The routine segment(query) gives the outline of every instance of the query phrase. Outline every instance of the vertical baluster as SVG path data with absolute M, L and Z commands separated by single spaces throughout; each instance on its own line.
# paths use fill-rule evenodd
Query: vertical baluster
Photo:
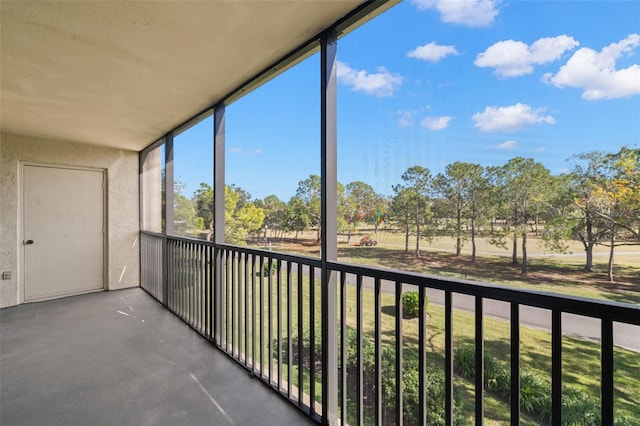
M 402 283 L 397 281 L 395 283 L 395 310 L 396 314 L 395 323 L 395 332 L 395 346 L 396 390 L 396 425 L 403 426 L 403 347 L 402 324 L 403 311 L 402 304 Z
M 271 268 L 273 264 L 273 258 L 268 257 L 267 264 L 268 265 L 267 288 L 268 293 L 267 298 L 267 310 L 268 340 L 267 344 L 268 374 L 268 382 L 271 386 L 273 383 L 273 346 L 272 323 L 273 319 L 272 306 L 273 302 L 272 299 L 273 295 L 272 280 Z
M 561 425 L 562 421 L 562 325 L 561 318 L 562 312 L 558 309 L 554 309 L 552 312 L 552 391 L 552 426 Z
M 315 375 L 315 321 L 315 267 L 310 266 L 309 282 L 310 312 L 310 320 L 309 324 L 310 332 L 310 411 L 312 415 L 315 415 L 315 382 L 316 384 Z
M 179 252 L 179 267 L 178 265 L 180 296 L 180 314 L 181 318 L 186 319 L 186 291 L 185 268 L 185 251 L 184 242 L 180 241 L 178 242 Z
M 519 426 L 520 422 L 520 341 L 519 306 L 516 302 L 511 302 L 511 313 L 510 317 L 511 323 L 510 325 L 511 329 L 511 386 L 510 398 L 511 406 L 511 426 Z
M 259 297 L 260 301 L 260 322 L 259 339 L 260 343 L 259 348 L 260 358 L 260 377 L 264 377 L 264 371 L 265 373 L 264 364 L 264 328 L 265 324 L 264 319 L 264 257 L 261 255 L 259 258 L 259 289 L 260 293 Z
M 418 324 L 419 332 L 418 342 L 419 354 L 418 367 L 419 387 L 418 391 L 419 395 L 418 401 L 420 402 L 419 413 L 419 423 L 424 426 L 426 425 L 427 416 L 426 409 L 426 403 L 425 380 L 426 376 L 425 367 L 426 330 L 425 329 L 425 293 L 426 289 L 420 285 L 419 290 L 419 320 Z
M 248 299 L 249 295 L 249 254 L 243 254 L 244 278 L 244 326 L 243 330 L 244 334 L 244 364 L 246 368 L 249 364 L 248 365 L 249 354 L 249 334 L 250 336 L 249 327 L 249 308 L 248 310 L 249 303 Z
M 244 329 L 245 325 L 244 316 L 245 314 L 243 301 L 245 296 L 243 283 L 245 278 L 244 275 L 244 269 L 242 266 L 244 255 L 242 252 L 238 252 L 237 265 L 237 299 L 238 308 L 237 312 L 238 336 L 238 361 L 242 363 L 242 356 L 246 349 L 244 346 Z
M 276 265 L 276 303 L 277 318 L 276 321 L 277 326 L 276 328 L 277 350 L 277 386 L 279 391 L 282 391 L 282 299 L 281 266 L 282 264 L 280 259 L 278 259 Z
M 213 288 L 212 284 L 211 273 L 211 264 L 212 266 L 211 253 L 212 247 L 208 245 L 205 248 L 205 296 L 204 294 L 205 302 L 205 321 L 206 333 L 209 340 L 213 340 L 212 323 L 211 325 L 212 306 L 211 293 Z
M 382 383 L 382 347 L 381 342 L 382 328 L 381 305 L 381 280 L 377 276 L 375 279 L 375 295 L 374 293 L 375 301 L 375 349 L 375 389 L 375 418 L 377 426 L 383 424 L 383 406 Z
M 475 425 L 480 426 L 483 424 L 484 412 L 484 339 L 483 316 L 483 301 L 482 297 L 476 296 L 475 299 L 475 372 Z
M 286 262 L 287 304 L 287 355 L 288 377 L 287 396 L 290 401 L 292 398 L 292 382 L 293 378 L 292 357 L 292 347 L 293 349 L 292 340 L 292 312 L 293 308 L 292 301 L 292 262 Z
M 231 273 L 231 317 L 230 321 L 231 329 L 231 353 L 232 357 L 236 358 L 237 346 L 237 342 L 236 338 L 237 332 L 237 311 L 236 307 L 237 299 L 237 275 L 236 262 L 237 254 L 236 250 L 231 250 L 231 259 L 230 263 Z
M 233 353 L 233 315 L 234 311 L 233 306 L 234 295 L 233 286 L 233 250 L 225 250 L 226 254 L 225 263 L 226 291 L 225 297 L 227 308 L 226 313 L 227 341 L 227 352 L 231 354 Z
M 298 337 L 298 372 L 299 370 L 298 379 L 298 402 L 299 408 L 303 406 L 304 375 L 303 364 L 304 366 L 303 346 L 304 319 L 303 289 L 303 265 L 299 263 L 298 266 L 298 271 L 297 289 L 298 303 L 297 307 L 298 311 L 297 331 Z
M 356 280 L 356 324 L 357 346 L 356 350 L 357 370 L 357 391 L 356 412 L 357 424 L 363 424 L 364 415 L 363 408 L 363 358 L 362 360 L 363 355 L 362 350 L 363 346 L 362 325 L 362 275 L 358 274 Z
M 193 327 L 194 323 L 193 318 L 193 287 L 194 283 L 193 274 L 193 244 L 189 242 L 185 243 L 186 253 L 186 260 L 185 264 L 186 274 L 185 273 L 187 288 L 187 305 L 187 322 Z
M 256 352 L 256 340 L 258 337 L 256 326 L 256 319 L 257 315 L 256 306 L 256 258 L 254 254 L 251 257 L 251 308 L 252 339 L 252 372 L 255 376 L 256 372 L 257 357 Z
M 205 275 L 206 270 L 205 265 L 205 258 L 204 254 L 207 247 L 199 243 L 198 250 L 198 267 L 199 271 L 198 276 L 199 277 L 197 305 L 198 309 L 198 317 L 199 329 L 202 334 L 206 335 L 206 331 L 204 315 L 204 311 L 205 299 L 204 295 Z
M 339 402 L 341 410 L 341 425 L 346 426 L 347 422 L 347 400 L 348 396 L 347 383 L 347 364 L 346 331 L 347 324 L 346 313 L 347 312 L 346 305 L 346 274 L 343 270 L 340 274 L 340 363 L 341 367 L 340 372 L 340 381 L 341 397 Z
M 614 421 L 613 417 L 614 411 L 614 359 L 613 322 L 609 319 L 602 319 L 601 322 L 601 422 L 605 425 L 612 425 Z
M 453 343 L 453 321 L 452 298 L 452 294 L 449 290 L 445 290 L 445 425 L 453 425 Z

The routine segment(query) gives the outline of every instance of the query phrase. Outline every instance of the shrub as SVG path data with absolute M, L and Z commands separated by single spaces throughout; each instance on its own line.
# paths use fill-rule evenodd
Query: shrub
M 419 293 L 416 291 L 409 291 L 402 294 L 402 304 L 403 314 L 410 318 L 414 318 L 419 316 Z M 429 300 L 427 296 L 425 296 L 425 309 L 427 305 L 428 307 Z
M 299 340 L 297 334 L 292 335 L 292 361 L 294 365 L 298 364 L 300 355 L 302 354 L 303 364 L 307 369 L 310 364 L 311 345 L 310 344 L 310 333 L 305 330 L 302 335 L 302 348 L 299 347 Z M 321 361 L 322 351 L 322 337 L 320 332 L 318 329 L 314 336 L 314 353 L 316 363 Z M 281 354 L 283 363 L 288 363 L 288 348 L 289 338 L 285 336 L 282 340 L 282 349 Z M 272 355 L 274 359 L 278 359 L 278 342 L 276 337 L 272 341 Z
M 521 395 L 520 406 L 523 411 L 529 414 L 540 418 L 545 421 L 549 421 L 551 416 L 551 388 L 550 383 L 544 380 L 538 375 L 525 370 L 521 370 L 520 375 L 520 391 Z
M 568 388 L 564 388 L 562 396 L 562 424 L 569 426 L 591 426 L 600 425 L 600 408 L 599 403 L 588 397 L 583 393 L 574 389 Z
M 263 266 L 263 276 L 268 276 L 277 273 L 277 262 L 274 260 L 268 260 L 270 261 L 264 263 Z
M 402 390 L 403 394 L 403 416 L 404 424 L 411 425 L 420 424 L 419 415 L 420 411 L 418 359 L 413 357 L 405 355 L 403 362 Z M 440 369 L 427 368 L 425 378 L 425 392 L 427 419 L 427 425 L 434 426 L 445 425 L 445 375 Z M 396 400 L 395 357 L 395 350 L 394 346 L 384 345 L 382 353 L 382 370 L 383 402 L 388 423 L 394 424 Z M 454 395 L 453 407 L 454 411 L 454 424 L 463 424 L 461 409 L 455 403 L 456 395 Z
M 346 359 L 345 364 L 349 372 L 353 371 L 354 375 L 357 368 L 357 330 L 350 327 L 346 327 L 345 332 Z M 363 334 L 362 339 L 362 360 L 364 377 L 365 383 L 367 380 L 367 373 L 375 374 L 375 347 L 371 339 Z M 375 382 L 374 377 L 371 377 L 371 383 Z
M 458 374 L 467 379 L 472 379 L 475 375 L 475 348 L 471 345 L 466 344 L 458 347 L 454 350 L 454 371 Z
M 484 383 L 485 389 L 497 392 L 500 396 L 508 398 L 510 395 L 510 372 L 508 368 L 505 364 L 501 363 L 494 358 L 490 356 L 485 355 L 484 360 Z

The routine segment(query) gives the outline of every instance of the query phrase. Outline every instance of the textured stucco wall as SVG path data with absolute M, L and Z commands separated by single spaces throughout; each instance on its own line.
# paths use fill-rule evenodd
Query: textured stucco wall
M 138 243 L 139 229 L 138 152 L 100 147 L 90 145 L 46 140 L 30 137 L 6 134 L 0 134 L 0 271 L 12 271 L 11 280 L 0 280 L 0 307 L 15 305 L 20 302 L 19 251 L 21 247 L 21 231 L 19 197 L 20 190 L 19 171 L 21 162 L 30 162 L 44 164 L 99 168 L 106 170 L 108 186 L 107 199 L 108 254 L 106 267 L 108 274 L 107 289 L 115 289 L 139 285 L 139 250 Z

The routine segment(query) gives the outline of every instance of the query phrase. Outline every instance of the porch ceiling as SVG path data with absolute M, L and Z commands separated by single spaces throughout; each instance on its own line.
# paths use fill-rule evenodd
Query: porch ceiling
M 101 1 L 90 2 L 0 1 L 1 62 L 0 128 L 3 132 L 101 145 L 139 151 L 174 127 L 204 109 L 359 5 L 363 0 L 326 1 L 322 0 L 272 1 L 171 1 L 167 2 Z

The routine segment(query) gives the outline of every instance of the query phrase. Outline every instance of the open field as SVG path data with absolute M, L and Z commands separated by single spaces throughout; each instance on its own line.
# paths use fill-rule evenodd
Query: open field
M 585 259 L 582 245 L 576 241 L 570 242 L 568 251 L 562 254 L 552 253 L 536 238 L 528 238 L 529 272 L 526 277 L 520 276 L 520 266 L 511 264 L 511 251 L 490 246 L 485 239 L 478 239 L 478 257 L 475 263 L 471 263 L 467 244 L 459 258 L 454 255 L 455 240 L 447 237 L 436 238 L 432 241 L 421 241 L 421 258 L 415 257 L 415 236 L 409 245 L 409 252 L 404 252 L 404 235 L 394 232 L 380 231 L 375 237 L 379 244 L 374 247 L 362 247 L 357 244 L 362 234 L 374 235 L 366 231 L 352 237 L 350 243 L 346 243 L 346 235 L 339 235 L 338 259 L 344 262 L 369 265 L 497 284 L 518 288 L 529 289 L 621 302 L 640 304 L 640 245 L 618 247 L 614 269 L 615 283 L 608 282 L 607 275 L 608 247 L 597 247 L 594 251 L 594 265 L 597 272 L 587 273 L 582 271 Z M 270 246 L 260 241 L 256 246 L 276 251 L 289 252 L 318 257 L 321 246 L 315 242 L 315 231 L 299 235 L 298 240 L 291 238 L 271 241 Z

